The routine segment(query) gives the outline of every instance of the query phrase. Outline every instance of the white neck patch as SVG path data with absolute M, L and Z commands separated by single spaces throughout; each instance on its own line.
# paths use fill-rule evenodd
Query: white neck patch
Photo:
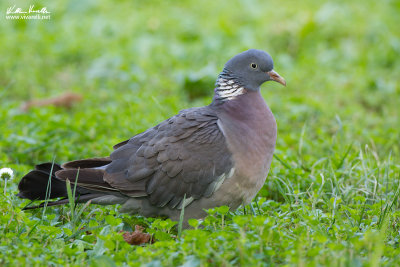
M 232 100 L 236 98 L 236 97 L 245 93 L 245 89 L 241 86 L 236 83 L 233 79 L 228 79 L 220 77 L 219 77 L 216 82 L 216 89 L 215 91 L 216 99 L 224 101 L 228 100 Z

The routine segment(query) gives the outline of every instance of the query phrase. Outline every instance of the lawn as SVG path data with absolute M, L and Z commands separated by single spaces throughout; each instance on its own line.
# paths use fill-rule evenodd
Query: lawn
M 8 184 L 4 195 L 5 180 L 0 180 L 0 266 L 169 266 L 173 265 L 196 266 L 391 266 L 400 264 L 400 204 L 400 141 L 400 2 L 396 0 L 316 1 L 252 1 L 113 1 L 109 0 L 13 1 L 0 1 L 0 168 L 13 168 L 15 176 Z M 277 148 L 267 181 L 250 207 L 243 207 L 235 211 L 227 211 L 224 207 L 210 210 L 207 218 L 201 221 L 192 221 L 189 229 L 177 232 L 174 222 L 159 218 L 148 218 L 118 213 L 118 206 L 72 205 L 25 211 L 21 209 L 30 202 L 16 197 L 18 181 L 37 163 L 49 161 L 62 162 L 74 159 L 109 155 L 113 145 L 147 129 L 185 108 L 206 105 L 211 101 L 215 79 L 229 58 L 249 48 L 258 48 L 269 52 L 274 59 L 276 71 L 287 80 L 287 88 L 273 82 L 262 85 L 262 94 L 275 115 L 278 125 Z M 83 98 L 71 107 L 34 106 L 26 112 L 21 109 L 22 103 L 34 99 L 45 99 L 60 96 L 66 92 L 78 94 Z M 6 9 L 14 5 L 27 10 L 32 3 L 38 8 L 46 7 L 52 17 L 48 20 L 6 20 Z M 133 247 L 123 240 L 121 231 L 130 231 L 140 224 L 157 242 Z

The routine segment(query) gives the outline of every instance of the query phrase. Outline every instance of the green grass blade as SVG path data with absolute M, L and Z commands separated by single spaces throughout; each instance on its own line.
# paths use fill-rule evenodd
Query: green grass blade
M 183 223 L 184 218 L 184 214 L 186 198 L 186 194 L 185 193 L 183 200 L 182 208 L 180 213 L 180 217 L 178 227 L 178 238 L 181 238 Z

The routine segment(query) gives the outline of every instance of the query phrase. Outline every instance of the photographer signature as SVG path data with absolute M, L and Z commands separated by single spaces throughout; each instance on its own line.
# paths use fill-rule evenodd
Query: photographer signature
M 34 5 L 30 5 L 29 9 L 28 11 L 24 11 L 20 8 L 16 8 L 15 4 L 14 6 L 7 8 L 7 14 L 27 14 L 36 13 L 44 14 L 48 14 L 52 13 L 46 10 L 48 9 L 45 7 L 36 10 L 34 9 Z

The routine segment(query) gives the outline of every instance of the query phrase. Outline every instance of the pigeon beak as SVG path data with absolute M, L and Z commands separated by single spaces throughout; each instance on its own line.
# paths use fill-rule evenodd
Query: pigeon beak
M 272 70 L 266 73 L 269 75 L 271 79 L 283 85 L 284 86 L 286 86 L 286 82 L 283 77 L 280 76 L 276 71 Z

